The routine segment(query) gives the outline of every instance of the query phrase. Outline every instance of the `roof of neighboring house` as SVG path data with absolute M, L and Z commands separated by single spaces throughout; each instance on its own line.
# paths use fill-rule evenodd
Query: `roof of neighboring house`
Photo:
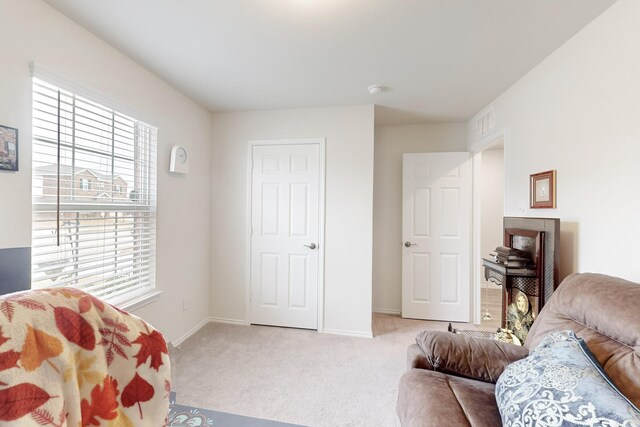
M 100 173 L 88 168 L 83 168 L 77 167 L 73 168 L 67 165 L 60 165 L 60 175 L 71 175 L 73 169 L 73 175 L 76 175 L 84 171 L 88 172 L 95 176 L 98 180 L 106 182 L 112 182 L 112 178 L 110 174 L 106 174 Z M 34 175 L 57 175 L 58 172 L 57 165 L 49 165 L 45 166 L 39 167 L 34 170 Z M 124 181 L 124 179 L 118 175 L 114 175 L 113 178 L 114 180 L 118 178 Z

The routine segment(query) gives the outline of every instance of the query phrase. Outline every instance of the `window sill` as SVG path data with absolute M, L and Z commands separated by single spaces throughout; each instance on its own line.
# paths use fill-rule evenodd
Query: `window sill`
M 121 309 L 125 311 L 131 312 L 151 303 L 159 299 L 162 293 L 163 292 L 159 290 L 154 289 L 145 293 L 132 298 L 114 305 Z

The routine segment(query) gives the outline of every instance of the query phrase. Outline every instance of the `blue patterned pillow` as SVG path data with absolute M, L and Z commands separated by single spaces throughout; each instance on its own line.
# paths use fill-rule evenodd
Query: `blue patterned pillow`
M 584 342 L 571 331 L 560 331 L 549 335 L 532 351 L 528 357 L 510 364 L 499 378 L 495 389 L 497 402 L 504 426 L 563 426 L 578 425 L 582 426 L 633 427 L 640 427 L 640 411 L 625 397 L 618 391 L 597 363 Z

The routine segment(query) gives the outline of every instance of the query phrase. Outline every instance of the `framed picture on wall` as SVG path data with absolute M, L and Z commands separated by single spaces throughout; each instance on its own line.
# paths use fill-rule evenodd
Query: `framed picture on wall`
M 18 171 L 18 129 L 0 125 L 0 171 Z
M 556 170 L 551 170 L 530 175 L 530 208 L 556 208 Z

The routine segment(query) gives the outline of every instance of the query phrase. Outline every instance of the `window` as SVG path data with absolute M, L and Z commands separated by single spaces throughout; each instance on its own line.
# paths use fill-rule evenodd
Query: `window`
M 33 84 L 33 184 L 32 287 L 71 286 L 81 289 L 115 304 L 126 304 L 151 292 L 155 287 L 156 164 L 156 129 L 132 117 L 34 77 Z M 110 187 L 116 180 L 121 191 L 130 191 L 136 197 L 115 197 L 104 190 L 106 182 Z M 92 181 L 96 184 L 92 192 Z
M 89 180 L 85 178 L 81 178 L 80 181 L 80 189 L 86 191 L 90 190 L 90 182 Z
M 114 187 L 114 191 L 116 195 L 119 195 L 121 192 L 121 186 L 116 184 Z

